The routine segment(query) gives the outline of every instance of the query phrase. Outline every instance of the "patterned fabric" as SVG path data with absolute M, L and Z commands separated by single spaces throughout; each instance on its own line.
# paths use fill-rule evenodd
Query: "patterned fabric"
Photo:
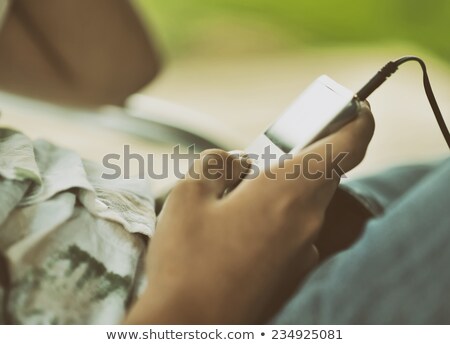
M 144 283 L 142 262 L 147 240 L 154 232 L 155 219 L 154 204 L 148 182 L 143 180 L 101 180 L 101 166 L 83 160 L 74 152 L 53 145 L 45 141 L 32 141 L 22 134 L 13 130 L 0 129 L 0 323 L 47 324 L 112 324 L 122 322 L 127 306 L 136 297 Z

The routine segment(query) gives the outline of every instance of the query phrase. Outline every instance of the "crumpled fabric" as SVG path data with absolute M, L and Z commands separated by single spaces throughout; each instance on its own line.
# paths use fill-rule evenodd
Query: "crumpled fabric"
M 156 218 L 154 208 L 154 202 L 148 180 L 105 180 L 101 178 L 102 166 L 82 159 L 74 152 L 54 145 L 44 140 L 32 141 L 21 133 L 11 129 L 0 128 L 0 323 L 27 324 L 116 324 L 123 320 L 128 306 L 134 301 L 145 283 L 143 261 L 147 240 L 154 234 Z

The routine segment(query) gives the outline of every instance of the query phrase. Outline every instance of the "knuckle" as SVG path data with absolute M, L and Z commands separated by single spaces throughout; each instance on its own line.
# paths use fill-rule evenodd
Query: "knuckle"
M 206 192 L 206 187 L 204 181 L 200 179 L 185 179 L 180 181 L 179 181 L 172 191 L 172 194 L 187 200 L 193 199 L 195 200 Z
M 229 153 L 223 150 L 219 149 L 208 149 L 206 150 L 205 150 L 200 153 L 200 157 L 203 158 L 217 157 L 226 158 L 230 155 Z
M 222 150 L 216 149 L 209 149 L 211 150 L 206 150 L 202 152 L 200 158 L 201 161 L 200 164 L 204 174 L 205 173 L 210 170 L 216 171 L 220 170 L 224 170 L 226 168 L 227 160 L 231 157 L 230 154 Z

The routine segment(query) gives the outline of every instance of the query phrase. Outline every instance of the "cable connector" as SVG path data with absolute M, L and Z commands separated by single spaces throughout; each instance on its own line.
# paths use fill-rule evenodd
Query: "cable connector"
M 375 75 L 356 95 L 358 99 L 362 101 L 366 100 L 369 95 L 371 94 L 382 84 L 398 69 L 398 65 L 394 62 L 390 61 L 378 71 Z
M 446 142 L 448 147 L 450 148 L 450 133 L 447 127 L 432 90 L 432 88 L 429 80 L 426 66 L 423 60 L 415 56 L 406 56 L 397 60 L 388 62 L 368 83 L 357 92 L 356 96 L 359 100 L 364 101 L 382 84 L 397 70 L 399 66 L 408 61 L 415 61 L 419 63 L 423 72 L 423 81 L 425 92 L 440 129 Z

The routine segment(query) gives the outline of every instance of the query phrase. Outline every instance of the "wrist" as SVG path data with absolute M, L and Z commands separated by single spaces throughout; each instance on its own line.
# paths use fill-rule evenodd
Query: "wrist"
M 168 290 L 163 291 L 154 289 L 147 289 L 138 299 L 129 311 L 124 321 L 125 324 L 219 324 L 224 323 L 223 317 L 225 313 L 222 314 L 219 307 L 213 305 L 214 298 L 210 299 L 197 293 L 193 294 L 186 293 L 186 290 L 169 292 Z

